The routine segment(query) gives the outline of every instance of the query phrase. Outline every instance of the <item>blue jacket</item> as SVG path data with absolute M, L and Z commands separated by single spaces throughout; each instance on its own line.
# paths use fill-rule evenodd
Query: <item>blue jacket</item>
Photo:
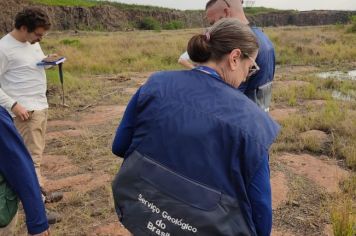
M 190 71 L 163 72 L 153 75 L 134 98 L 138 98 L 134 112 L 134 121 L 125 127 L 120 126 L 113 145 L 114 153 L 128 157 L 120 173 L 124 173 L 131 163 L 127 163 L 130 158 L 136 158 L 140 154 L 150 160 L 144 166 L 149 166 L 153 163 L 177 174 L 180 179 L 186 178 L 237 201 L 240 208 L 239 212 L 246 227 L 249 235 L 265 235 L 269 234 L 271 222 L 266 225 L 258 225 L 259 214 L 254 214 L 253 209 L 256 205 L 250 199 L 254 186 L 253 180 L 263 171 L 268 172 L 268 150 L 278 132 L 279 127 L 262 111 L 251 101 L 240 92 L 228 85 L 219 78 L 196 70 Z M 198 204 L 204 204 L 204 196 L 199 196 L 205 191 L 200 190 L 195 194 L 202 200 L 198 203 L 193 201 L 194 196 L 189 196 L 188 191 L 175 191 L 177 199 L 179 194 L 183 202 L 194 202 L 193 206 L 204 207 Z M 148 170 L 146 178 L 159 185 L 168 187 L 170 177 L 162 175 L 153 181 Z M 264 180 L 265 190 L 269 196 L 268 201 L 264 203 L 265 209 L 271 216 L 269 175 Z M 123 186 L 119 173 L 118 177 L 114 184 L 114 192 L 120 200 L 125 199 L 125 194 L 115 190 Z M 123 131 L 134 129 L 132 136 L 126 140 L 121 140 Z M 118 202 L 116 207 L 125 220 L 125 204 Z M 129 116 L 133 111 L 127 110 L 124 117 Z M 122 223 L 130 227 L 131 222 Z M 134 171 L 130 170 L 129 175 L 134 175 Z M 152 171 L 151 175 L 155 176 L 156 172 Z M 172 179 L 172 183 L 179 181 Z M 261 232 L 264 227 L 268 229 Z M 146 173 L 143 168 L 141 173 Z M 121 191 L 130 191 L 126 189 Z
M 32 160 L 30 155 L 26 148 L 22 139 L 15 127 L 12 119 L 8 112 L 4 108 L 0 106 L 0 172 L 4 177 L 8 183 L 18 195 L 23 205 L 26 217 L 26 222 L 29 234 L 38 234 L 48 229 L 48 224 L 39 184 L 37 178 Z
M 275 53 L 274 48 L 272 43 L 266 35 L 257 27 L 252 26 L 251 29 L 255 34 L 258 40 L 259 46 L 259 51 L 255 62 L 260 66 L 260 71 L 256 75 L 252 76 L 249 80 L 244 83 L 240 85 L 239 90 L 247 94 L 251 92 L 251 90 L 256 90 L 260 86 L 264 85 L 269 82 L 273 81 L 275 70 Z

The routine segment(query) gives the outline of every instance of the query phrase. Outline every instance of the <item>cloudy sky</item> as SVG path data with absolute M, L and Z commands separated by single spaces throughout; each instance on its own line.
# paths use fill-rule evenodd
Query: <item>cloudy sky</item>
M 285 9 L 310 10 L 318 9 L 339 10 L 356 10 L 356 0 L 255 0 L 255 6 L 272 7 L 270 8 Z M 207 0 L 110 0 L 112 1 L 123 2 L 123 3 L 151 5 L 160 6 L 179 9 L 204 9 Z

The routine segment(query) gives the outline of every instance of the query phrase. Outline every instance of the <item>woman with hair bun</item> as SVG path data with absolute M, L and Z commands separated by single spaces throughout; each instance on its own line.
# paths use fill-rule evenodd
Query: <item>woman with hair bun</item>
M 235 19 L 222 19 L 216 23 L 205 33 L 192 37 L 188 45 L 188 52 L 191 59 L 201 65 L 191 70 L 159 72 L 151 76 L 132 98 L 126 110 L 113 143 L 113 153 L 124 158 L 124 162 L 113 183 L 113 190 L 116 211 L 122 224 L 136 236 L 145 235 L 266 235 L 270 233 L 272 221 L 271 196 L 268 161 L 269 157 L 268 150 L 279 132 L 279 127 L 268 115 L 236 88 L 259 69 L 255 61 L 258 50 L 257 40 L 249 28 Z

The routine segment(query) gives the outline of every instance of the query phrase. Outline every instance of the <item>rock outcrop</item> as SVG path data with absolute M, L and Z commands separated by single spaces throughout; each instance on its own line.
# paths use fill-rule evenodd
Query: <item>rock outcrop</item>
M 154 18 L 163 24 L 174 20 L 178 20 L 184 23 L 186 27 L 204 27 L 204 11 L 184 11 L 155 8 L 150 8 L 150 10 L 130 9 L 126 9 L 110 5 L 100 5 L 92 7 L 78 7 L 48 6 L 40 5 L 40 7 L 45 9 L 48 13 L 52 21 L 54 30 L 99 30 L 108 31 L 129 30 L 133 29 L 136 23 L 149 16 Z M 249 16 L 250 21 L 259 26 L 272 26 L 295 25 L 299 26 L 316 25 L 333 24 L 337 23 L 344 24 L 348 21 L 351 15 L 356 15 L 356 11 L 307 11 L 303 12 L 291 11 L 282 11 Z M 19 10 L 26 6 L 30 5 L 29 0 L 8 0 L 6 1 L 0 1 L 1 14 L 0 17 L 0 32 L 4 33 L 12 30 L 14 17 Z
M 350 16 L 356 15 L 356 11 L 334 11 L 318 10 L 313 11 L 304 11 L 300 12 L 296 11 L 289 11 L 273 12 L 261 14 L 254 16 L 249 16 L 250 20 L 259 26 L 283 26 L 287 25 L 304 26 L 321 25 L 340 24 L 344 24 L 349 22 Z

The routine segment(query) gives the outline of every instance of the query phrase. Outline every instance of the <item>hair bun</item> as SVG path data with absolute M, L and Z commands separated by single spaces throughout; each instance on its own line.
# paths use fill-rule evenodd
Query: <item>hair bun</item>
M 188 45 L 187 51 L 191 60 L 195 62 L 199 62 L 202 63 L 206 62 L 210 59 L 211 55 L 210 45 L 209 44 L 210 38 L 211 37 L 207 38 L 206 34 L 200 34 L 192 37 L 189 42 Z

